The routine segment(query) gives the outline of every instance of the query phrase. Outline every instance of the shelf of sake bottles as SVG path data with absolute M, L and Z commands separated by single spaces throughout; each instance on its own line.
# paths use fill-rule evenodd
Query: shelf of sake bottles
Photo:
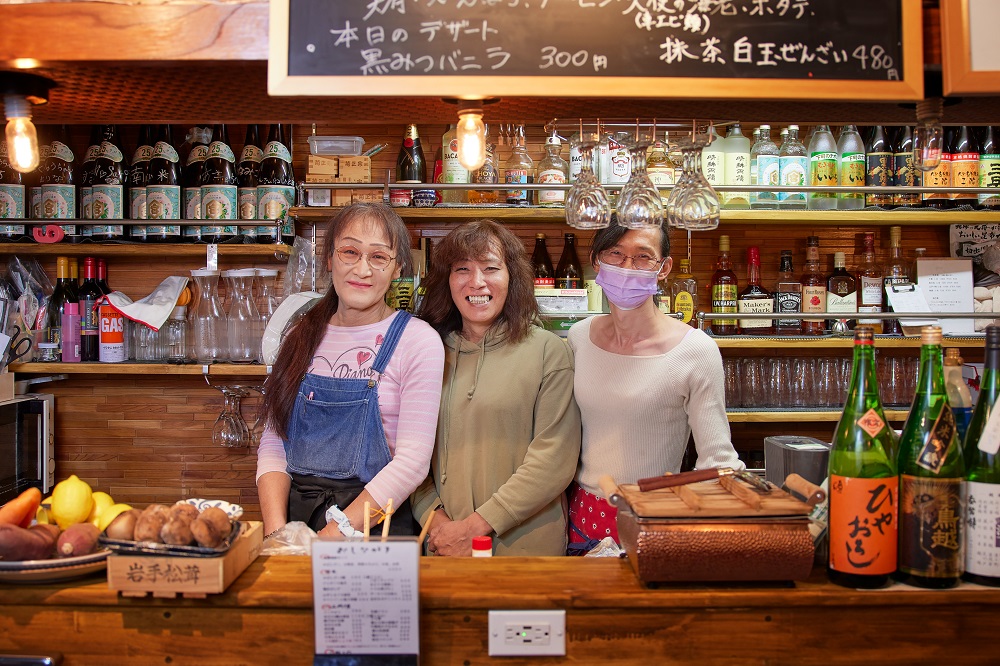
M 12 372 L 24 374 L 80 374 L 103 375 L 206 375 L 210 378 L 217 377 L 266 377 L 271 367 L 259 364 L 247 364 L 217 363 L 206 365 L 195 363 L 158 363 L 154 362 L 142 363 L 94 363 L 88 362 L 70 363 L 28 362 L 11 364 L 9 368 Z
M 854 344 L 853 337 L 820 337 L 816 338 L 792 337 L 784 338 L 778 337 L 720 336 L 713 338 L 720 349 L 757 349 L 798 351 L 812 349 L 851 349 Z M 875 348 L 886 349 L 919 349 L 921 345 L 920 336 L 875 336 Z M 942 343 L 944 347 L 970 348 L 981 349 L 984 345 L 984 337 L 945 337 Z
M 842 413 L 842 409 L 789 411 L 775 409 L 771 410 L 749 410 L 727 411 L 729 423 L 801 423 L 836 422 L 840 420 Z M 908 409 L 884 409 L 885 417 L 892 422 L 903 422 L 907 418 Z

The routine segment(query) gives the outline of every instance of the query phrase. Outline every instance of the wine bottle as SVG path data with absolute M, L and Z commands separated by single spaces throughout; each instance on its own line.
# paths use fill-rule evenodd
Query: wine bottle
M 147 185 L 147 219 L 153 221 L 176 220 L 181 218 L 181 169 L 179 156 L 172 142 L 170 125 L 162 124 L 157 131 L 157 136 L 148 166 L 149 174 Z M 180 227 L 176 225 L 165 225 L 161 223 L 146 225 L 146 240 L 150 242 L 178 242 L 180 238 Z
M 874 331 L 870 326 L 859 326 L 855 329 L 853 364 L 847 399 L 833 437 L 829 463 L 829 547 L 828 576 L 833 583 L 856 588 L 883 587 L 897 568 L 898 480 L 896 465 L 897 440 L 883 410 L 875 368 Z
M 556 287 L 560 289 L 583 289 L 583 282 L 581 264 L 575 248 L 575 233 L 565 233 L 563 249 L 555 272 Z
M 774 312 L 774 302 L 773 295 L 761 285 L 760 270 L 760 251 L 758 246 L 749 246 L 747 250 L 747 285 L 739 295 L 737 300 L 738 312 L 743 313 L 760 313 L 765 314 Z M 739 319 L 739 325 L 743 334 L 750 335 L 774 335 L 774 323 L 772 319 Z
M 1000 438 L 983 436 L 988 422 L 1000 419 L 994 409 L 1000 396 L 1000 326 L 990 325 L 986 327 L 985 360 L 978 400 L 965 438 L 963 455 L 966 468 L 967 531 L 964 580 L 979 584 L 1000 587 L 1000 543 L 997 539 L 997 527 L 1000 523 L 1000 458 L 997 454 Z
M 216 124 L 213 130 L 213 137 L 208 149 L 202 168 L 200 202 L 201 207 L 200 220 L 238 220 L 237 207 L 237 196 L 238 192 L 235 154 L 229 145 L 228 132 L 225 124 Z M 211 244 L 221 243 L 233 240 L 236 235 L 236 225 L 213 224 L 201 226 L 201 239 Z
M 121 220 L 125 218 L 126 195 L 125 190 L 128 183 L 129 168 L 122 150 L 117 125 L 104 125 L 102 132 L 102 139 L 99 152 L 94 160 L 92 186 L 92 220 Z M 107 241 L 124 239 L 124 230 L 122 222 L 91 226 L 89 236 L 95 240 Z M 85 321 L 88 315 L 81 310 L 81 321 Z
M 737 313 L 738 279 L 732 270 L 729 256 L 730 246 L 730 239 L 728 235 L 721 235 L 719 241 L 719 256 L 717 262 L 717 269 L 711 279 L 711 307 L 713 313 Z M 735 335 L 738 331 L 737 319 L 718 319 L 712 320 L 711 326 L 713 335 Z
M 961 489 L 965 471 L 961 447 L 958 442 L 954 416 L 948 401 L 943 374 L 942 332 L 939 326 L 927 326 L 921 330 L 920 366 L 915 397 L 901 435 L 897 466 L 900 476 L 898 578 L 903 582 L 925 588 L 947 588 L 957 585 L 964 566 L 963 550 L 964 534 Z
M 97 261 L 97 267 L 98 283 L 104 295 L 111 293 L 111 289 L 107 280 L 107 263 L 105 259 L 99 258 Z
M 67 257 L 57 257 L 56 269 L 57 281 L 55 286 L 46 306 L 44 327 L 45 331 L 44 338 L 46 343 L 56 345 L 49 349 L 54 361 L 62 358 L 62 320 L 65 313 L 66 304 L 75 300 L 69 286 L 70 279 L 69 262 Z
M 258 178 L 257 199 L 257 213 L 260 219 L 281 221 L 282 231 L 279 237 L 276 225 L 257 226 L 257 243 L 277 243 L 282 240 L 281 236 L 289 236 L 291 231 L 287 223 L 288 211 L 295 204 L 294 177 L 291 160 L 291 154 L 286 145 L 281 124 L 275 123 L 270 126 L 268 141 L 264 149 Z
M 47 219 L 72 219 L 77 217 L 77 192 L 76 188 L 77 178 L 75 170 L 75 156 L 68 144 L 68 133 L 65 126 L 62 126 L 56 138 L 51 143 L 49 157 L 41 167 L 41 200 L 42 216 Z M 61 225 L 68 241 L 78 243 L 81 239 L 76 225 Z
M 129 198 L 130 216 L 132 220 L 147 220 L 147 187 L 150 175 L 149 164 L 153 151 L 152 125 L 141 125 L 135 152 L 134 152 L 129 174 Z M 132 224 L 129 235 L 131 240 L 144 241 L 146 229 L 144 224 Z
M 535 244 L 531 259 L 534 271 L 534 286 L 537 288 L 555 288 L 555 273 L 549 253 L 546 246 L 546 235 L 543 233 L 537 233 L 535 239 Z
M 409 124 L 406 128 L 400 150 L 397 156 L 395 177 L 397 183 L 421 183 L 426 182 L 426 165 L 417 128 L 415 124 Z M 391 205 L 404 207 L 411 205 L 413 190 L 407 189 L 391 190 Z
M 77 297 L 79 305 L 80 323 L 80 354 L 82 362 L 97 362 L 99 358 L 99 316 L 95 306 L 104 294 L 98 282 L 96 260 L 92 257 L 86 257 L 83 261 L 83 282 L 79 288 Z
M 256 124 L 248 124 L 243 147 L 237 167 L 237 174 L 239 219 L 244 220 L 257 220 L 257 188 L 261 161 L 263 157 L 263 152 L 260 145 L 258 128 Z M 241 225 L 239 229 L 242 236 L 251 241 L 256 241 L 257 227 L 253 226 Z

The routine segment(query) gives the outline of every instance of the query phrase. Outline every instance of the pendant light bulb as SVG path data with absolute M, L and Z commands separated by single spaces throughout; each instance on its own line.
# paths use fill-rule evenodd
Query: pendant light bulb
M 940 121 L 943 114 L 943 100 L 939 98 L 931 98 L 917 102 L 917 119 L 918 123 L 914 130 L 913 141 L 913 163 L 914 167 L 924 172 L 933 170 L 939 166 L 944 147 L 944 131 Z
M 14 169 L 20 172 L 31 172 L 39 166 L 39 153 L 37 133 L 31 120 L 31 110 L 30 105 L 26 99 L 17 95 L 6 95 L 4 99 L 5 107 L 5 114 L 8 121 L 5 132 L 9 162 Z
M 486 133 L 485 126 L 482 120 L 483 113 L 481 108 L 464 108 L 459 110 L 459 122 L 456 129 L 457 150 L 459 163 L 466 169 L 470 171 L 475 171 L 482 167 L 486 159 Z

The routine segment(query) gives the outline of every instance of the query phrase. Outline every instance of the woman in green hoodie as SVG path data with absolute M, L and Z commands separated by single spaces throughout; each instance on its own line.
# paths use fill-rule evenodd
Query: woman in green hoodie
M 573 369 L 571 352 L 561 338 L 539 327 L 533 288 L 533 272 L 521 240 L 495 220 L 476 220 L 456 228 L 437 246 L 420 315 L 443 336 L 446 355 L 444 382 L 431 475 L 412 496 L 414 515 L 422 524 L 433 518 L 428 535 L 428 551 L 437 555 L 469 556 L 474 536 L 492 536 L 495 555 L 550 556 L 566 554 L 566 507 L 565 491 L 576 472 L 581 440 L 580 413 L 573 397 Z

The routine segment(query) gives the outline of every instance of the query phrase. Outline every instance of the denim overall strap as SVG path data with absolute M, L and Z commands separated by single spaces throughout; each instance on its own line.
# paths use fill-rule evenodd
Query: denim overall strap
M 389 327 L 371 368 L 381 375 L 385 370 L 392 356 L 406 326 L 412 317 L 411 313 L 400 309 Z

